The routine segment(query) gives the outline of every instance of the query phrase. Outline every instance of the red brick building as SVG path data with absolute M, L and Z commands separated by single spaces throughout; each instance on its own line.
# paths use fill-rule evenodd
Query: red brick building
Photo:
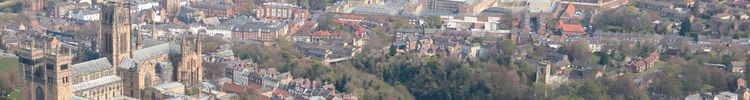
M 218 2 L 210 1 L 203 1 L 199 2 L 191 3 L 191 7 L 198 9 L 200 11 L 204 12 L 207 16 L 208 17 L 217 17 L 223 19 L 229 18 L 230 16 L 234 15 L 238 15 L 245 8 L 242 6 L 240 6 L 230 1 L 222 1 Z
M 23 11 L 25 12 L 34 14 L 39 13 L 42 11 L 45 4 L 46 0 L 24 0 L 23 3 Z
M 303 19 L 308 18 L 307 9 L 300 9 L 300 7 L 296 5 L 292 4 L 285 3 L 271 2 L 267 2 L 260 6 L 255 8 L 255 16 L 259 18 L 280 19 Z
M 555 25 L 557 29 L 561 31 L 564 36 L 582 35 L 584 35 L 585 30 L 582 26 L 575 24 L 566 24 L 562 21 L 564 20 L 559 20 L 557 24 Z
M 180 0 L 160 0 L 159 3 L 159 5 L 163 6 L 161 7 L 167 10 L 166 14 L 170 14 L 166 16 L 172 16 L 176 13 L 179 8 Z

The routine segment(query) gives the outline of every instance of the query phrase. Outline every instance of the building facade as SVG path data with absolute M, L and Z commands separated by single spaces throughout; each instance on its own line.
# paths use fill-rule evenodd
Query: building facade
M 274 41 L 279 38 L 279 37 L 284 36 L 288 33 L 288 25 L 283 23 L 277 22 L 272 22 L 268 23 L 264 22 L 254 22 L 249 24 L 233 26 L 232 31 L 232 38 L 247 39 L 263 41 Z
M 201 11 L 207 15 L 207 17 L 217 17 L 222 19 L 226 19 L 232 16 L 233 15 L 238 15 L 244 8 L 243 6 L 239 6 L 236 4 L 232 2 L 224 1 L 217 2 L 211 1 L 202 1 L 200 2 L 196 2 L 191 4 L 191 7 L 197 8 L 200 12 Z
M 298 6 L 293 4 L 276 2 L 266 2 L 268 3 L 264 3 L 259 7 L 254 8 L 255 16 L 258 18 L 279 19 L 300 19 L 307 18 L 307 9 L 302 9 Z
M 111 1 L 102 4 L 99 38 L 99 59 L 72 64 L 71 60 L 73 56 L 70 49 L 66 50 L 61 48 L 61 42 L 54 37 L 41 35 L 28 39 L 18 47 L 22 49 L 18 52 L 22 76 L 28 85 L 29 91 L 24 91 L 31 100 L 57 100 L 80 99 L 141 99 L 143 91 L 148 87 L 169 82 L 177 82 L 181 84 L 194 85 L 202 82 L 201 51 L 200 35 L 188 42 L 188 36 L 183 36 L 181 44 L 169 43 L 151 39 L 146 39 L 138 34 L 131 34 L 129 3 Z

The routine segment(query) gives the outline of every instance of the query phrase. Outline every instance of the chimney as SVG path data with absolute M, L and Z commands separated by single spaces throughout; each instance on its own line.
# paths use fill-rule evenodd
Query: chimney
M 314 81 L 313 82 L 311 85 L 312 85 L 312 86 L 313 91 L 316 87 L 316 83 L 318 82 Z

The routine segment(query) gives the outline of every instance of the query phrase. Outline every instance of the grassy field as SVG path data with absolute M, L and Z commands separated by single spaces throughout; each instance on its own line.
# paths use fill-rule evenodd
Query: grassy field
M 5 100 L 23 100 L 21 96 L 21 93 L 18 91 L 14 91 L 6 97 L 7 96 L 0 96 L 0 99 Z
M 12 71 L 16 71 L 19 67 L 19 62 L 17 58 L 3 57 L 5 58 L 0 58 L 0 72 Z M 14 91 L 6 97 L 7 96 L 0 96 L 0 100 L 23 100 L 22 96 L 21 98 L 21 93 L 18 91 Z
M 0 58 L 0 71 L 8 71 L 17 70 L 19 68 L 19 64 L 18 59 L 14 58 L 4 57 L 5 58 Z

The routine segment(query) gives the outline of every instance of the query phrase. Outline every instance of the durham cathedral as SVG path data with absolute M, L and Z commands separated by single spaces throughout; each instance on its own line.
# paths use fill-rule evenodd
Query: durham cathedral
M 160 41 L 153 36 L 148 39 L 140 34 L 131 34 L 130 15 L 130 4 L 126 2 L 110 1 L 101 4 L 100 27 L 98 33 L 98 51 L 100 58 L 79 63 L 72 63 L 75 54 L 71 53 L 72 49 L 64 49 L 62 43 L 53 36 L 35 35 L 23 40 L 19 43 L 17 54 L 19 58 L 21 77 L 27 85 L 27 98 L 34 100 L 79 100 L 90 99 L 94 100 L 107 99 L 144 99 L 153 94 L 145 92 L 146 88 L 164 83 L 179 83 L 188 86 L 202 83 L 201 52 L 200 34 L 195 38 L 184 37 L 170 41 Z

